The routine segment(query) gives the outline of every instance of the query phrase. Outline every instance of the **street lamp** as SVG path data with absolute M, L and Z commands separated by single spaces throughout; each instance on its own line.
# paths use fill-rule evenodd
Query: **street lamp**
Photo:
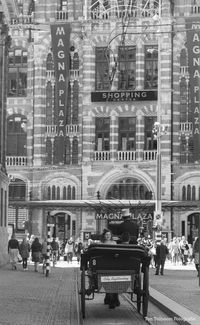
M 158 22 L 158 27 L 159 25 L 158 32 L 158 74 L 157 99 L 157 121 L 154 125 L 155 135 L 156 133 L 157 144 L 156 171 L 156 202 L 155 209 L 154 220 L 157 226 L 157 231 L 161 232 L 162 214 L 161 189 L 161 179 L 162 177 L 161 170 L 161 127 L 162 123 L 161 118 L 161 35 L 160 31 L 161 15 L 161 0 L 159 0 L 159 3 L 158 12 L 153 18 L 153 20 Z

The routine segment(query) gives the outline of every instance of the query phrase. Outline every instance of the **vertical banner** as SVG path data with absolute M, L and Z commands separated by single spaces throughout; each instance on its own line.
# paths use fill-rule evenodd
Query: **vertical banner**
M 65 135 L 66 114 L 67 106 L 68 91 L 69 73 L 70 37 L 70 32 L 71 30 L 69 22 L 64 24 L 59 24 L 51 25 L 51 29 L 52 43 L 55 71 L 55 100 L 56 106 L 55 117 L 57 118 L 58 128 L 58 137 L 64 137 Z
M 200 108 L 199 104 L 200 98 L 200 18 L 196 17 L 192 17 L 190 18 L 186 18 L 187 42 L 188 56 L 188 60 L 190 79 L 191 103 L 191 107 L 193 127 L 193 134 L 194 154 L 193 152 L 194 161 L 200 160 L 200 149 L 199 151 L 200 145 Z

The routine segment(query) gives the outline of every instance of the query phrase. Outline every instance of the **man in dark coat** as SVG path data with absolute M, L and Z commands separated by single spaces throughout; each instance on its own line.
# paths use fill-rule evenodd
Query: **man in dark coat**
M 157 262 L 156 271 L 155 275 L 159 275 L 159 270 L 161 275 L 164 275 L 164 266 L 166 258 L 169 253 L 168 249 L 164 242 L 164 240 L 161 240 L 160 245 L 157 245 L 156 250 L 156 256 Z
M 130 209 L 123 209 L 122 211 L 122 215 L 123 221 L 119 226 L 119 235 L 121 235 L 128 232 L 130 235 L 130 244 L 137 244 L 137 239 L 139 235 L 139 227 L 137 223 L 131 220 L 131 214 L 129 210 Z

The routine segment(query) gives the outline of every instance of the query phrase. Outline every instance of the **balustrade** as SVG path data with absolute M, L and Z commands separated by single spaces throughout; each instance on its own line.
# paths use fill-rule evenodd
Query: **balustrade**
M 117 154 L 117 159 L 120 161 L 136 161 L 136 151 L 118 151 Z
M 6 165 L 9 166 L 27 166 L 27 157 L 25 156 L 7 156 L 6 159 Z

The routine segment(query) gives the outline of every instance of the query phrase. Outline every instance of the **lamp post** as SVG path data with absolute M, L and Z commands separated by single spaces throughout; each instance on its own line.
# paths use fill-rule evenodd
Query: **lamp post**
M 161 236 L 162 211 L 161 192 L 161 179 L 162 177 L 161 170 L 161 127 L 162 123 L 161 118 L 161 36 L 160 32 L 161 14 L 161 0 L 159 0 L 159 4 L 158 13 L 153 18 L 156 22 L 157 20 L 159 25 L 158 32 L 158 74 L 157 99 L 157 121 L 154 126 L 155 131 L 157 140 L 157 147 L 156 168 L 156 200 L 155 209 L 154 220 L 157 226 L 157 237 Z

